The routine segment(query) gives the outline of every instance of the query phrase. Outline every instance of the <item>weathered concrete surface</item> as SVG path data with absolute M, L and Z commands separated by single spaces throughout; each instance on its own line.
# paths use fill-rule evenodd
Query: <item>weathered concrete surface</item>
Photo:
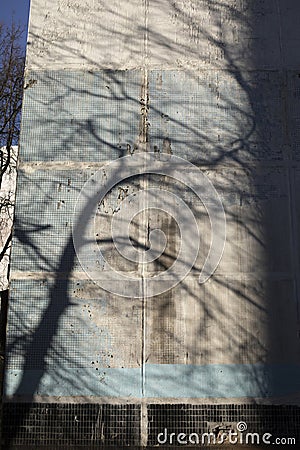
M 32 0 L 26 73 L 28 88 L 25 93 L 18 187 L 17 220 L 12 266 L 12 288 L 8 335 L 8 362 L 6 372 L 6 396 L 13 400 L 64 401 L 84 398 L 88 401 L 139 402 L 143 405 L 142 442 L 147 438 L 146 403 L 202 402 L 211 403 L 299 403 L 299 222 L 300 218 L 297 188 L 299 181 L 299 57 L 295 52 L 300 40 L 299 28 L 293 25 L 300 12 L 297 1 L 227 0 L 223 2 L 155 0 L 139 2 L 113 1 L 105 2 Z M 123 199 L 143 188 L 156 187 L 174 192 L 190 206 L 201 230 L 199 255 L 192 272 L 173 289 L 159 296 L 140 300 L 120 298 L 95 287 L 82 270 L 72 248 L 71 227 L 76 199 L 85 181 L 104 163 L 143 150 L 180 156 L 194 163 L 208 176 L 221 196 L 227 218 L 227 239 L 223 258 L 214 276 L 201 287 L 197 279 L 210 245 L 210 221 L 203 205 L 192 192 L 178 182 L 154 175 L 128 179 L 112 190 L 98 208 L 96 224 L 108 262 L 120 271 L 156 275 L 172 265 L 178 254 L 181 237 L 174 219 L 159 210 L 152 210 L 140 216 L 132 226 L 132 241 L 143 249 L 150 231 L 158 227 L 164 231 L 168 244 L 164 255 L 145 269 L 140 263 L 129 263 L 118 255 L 111 241 L 110 225 Z
M 17 216 L 29 223 L 21 225 L 19 239 L 15 239 L 12 278 L 33 277 L 54 277 L 59 266 L 60 276 L 82 278 L 76 257 L 71 268 L 72 248 L 68 249 L 74 204 L 84 182 L 94 171 L 93 165 L 133 152 L 143 138 L 149 140 L 150 150 L 171 152 L 197 163 L 210 178 L 221 195 L 227 218 L 227 242 L 223 258 L 214 278 L 200 289 L 193 274 L 171 291 L 144 304 L 145 311 L 134 326 L 144 334 L 140 348 L 135 350 L 139 368 L 146 360 L 150 364 L 229 364 L 298 363 L 297 319 L 295 305 L 296 288 L 293 279 L 298 263 L 292 250 L 295 239 L 295 217 L 292 183 L 292 156 L 285 131 L 290 115 L 282 110 L 297 80 L 288 72 L 288 83 L 282 70 L 284 62 L 288 66 L 286 51 L 282 44 L 281 9 L 287 6 L 263 3 L 256 7 L 250 2 L 226 2 L 222 6 L 208 2 L 152 2 L 136 3 L 118 2 L 89 5 L 58 1 L 41 4 L 37 1 L 32 3 L 27 64 L 28 87 L 24 104 L 22 145 Z M 135 273 L 138 267 L 119 258 L 110 241 L 110 222 L 122 199 L 140 187 L 138 179 L 136 184 L 128 183 L 115 189 L 105 200 L 97 220 L 108 261 L 118 269 Z M 209 247 L 210 224 L 205 210 L 186 189 L 167 180 L 153 177 L 147 186 L 163 185 L 167 189 L 173 190 L 191 206 L 200 226 L 202 239 L 196 267 L 202 266 Z M 146 218 L 148 228 L 162 227 L 170 244 L 162 260 L 146 269 L 152 273 L 170 265 L 176 256 L 180 238 L 170 219 L 152 211 Z M 130 367 L 131 339 L 125 332 L 124 338 L 124 367 Z M 147 123 L 142 122 L 145 69 L 147 73 L 146 95 L 148 99 Z M 108 69 L 137 69 L 129 72 L 104 71 Z M 284 316 L 288 327 L 277 327 Z M 119 327 L 113 322 L 110 327 L 118 335 Z M 137 231 L 139 238 L 144 225 L 140 223 Z M 67 160 L 71 170 L 60 164 Z M 39 228 L 34 225 L 39 216 Z M 119 367 L 116 356 L 113 365 Z M 291 101 L 288 110 L 294 111 Z
M 255 4 L 250 0 L 227 0 L 221 3 L 191 0 L 185 1 L 155 0 L 131 1 L 119 0 L 99 2 L 81 1 L 76 3 L 62 0 L 48 1 L 32 2 L 29 35 L 28 69 L 63 69 L 67 68 L 80 69 L 134 69 L 146 65 L 150 67 L 195 69 L 228 68 L 241 70 L 246 68 L 279 69 L 282 65 L 282 55 L 286 66 L 297 67 L 297 60 L 294 53 L 299 37 L 294 27 L 288 27 L 296 7 L 295 1 L 283 2 L 262 2 Z M 280 44 L 280 27 L 286 34 Z

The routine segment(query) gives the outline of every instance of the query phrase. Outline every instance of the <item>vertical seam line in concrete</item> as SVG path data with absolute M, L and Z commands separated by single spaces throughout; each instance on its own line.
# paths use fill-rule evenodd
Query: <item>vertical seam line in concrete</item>
M 144 25 L 143 48 L 143 80 L 141 104 L 141 118 L 142 124 L 141 129 L 140 144 L 142 144 L 142 151 L 147 151 L 148 141 L 149 141 L 148 132 L 148 119 L 149 97 L 148 63 L 148 27 L 149 5 L 149 0 L 144 0 Z M 145 369 L 146 357 L 145 353 L 146 345 L 146 309 L 147 287 L 145 276 L 145 265 L 142 259 L 142 356 L 142 367 L 141 372 L 142 380 L 142 396 L 141 409 L 140 444 L 146 448 L 148 441 L 148 429 L 147 406 L 145 398 Z M 148 229 L 149 222 L 146 201 L 143 206 L 144 210 L 143 217 L 144 226 Z M 145 167 L 143 171 L 144 175 L 142 181 L 143 189 L 147 189 L 148 180 Z M 147 233 L 144 232 L 144 244 L 147 245 Z M 144 260 L 144 255 L 141 256 Z

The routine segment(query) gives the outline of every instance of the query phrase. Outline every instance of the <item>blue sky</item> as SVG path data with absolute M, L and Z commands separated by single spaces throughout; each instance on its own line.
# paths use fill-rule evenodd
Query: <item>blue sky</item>
M 10 26 L 13 16 L 16 23 L 20 23 L 25 29 L 23 41 L 24 48 L 25 47 L 26 41 L 27 30 L 29 10 L 30 0 L 0 0 L 1 5 L 0 6 L 0 22 Z

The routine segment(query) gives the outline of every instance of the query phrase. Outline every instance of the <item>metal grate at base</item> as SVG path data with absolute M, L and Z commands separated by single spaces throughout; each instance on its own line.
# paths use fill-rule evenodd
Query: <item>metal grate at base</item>
M 3 408 L 3 448 L 39 448 L 104 448 L 111 447 L 115 448 L 126 447 L 134 448 L 140 441 L 140 405 L 117 405 L 77 404 L 28 404 L 6 403 Z
M 234 432 L 238 423 L 243 424 L 246 428 L 243 435 L 243 446 L 245 442 L 245 433 L 255 433 L 259 435 L 259 443 L 262 444 L 262 436 L 266 433 L 272 435 L 266 438 L 273 443 L 278 438 L 287 443 L 286 439 L 293 439 L 294 447 L 300 443 L 300 407 L 296 406 L 264 405 L 246 405 L 241 404 L 221 405 L 161 404 L 150 404 L 148 408 L 148 445 L 167 448 L 171 445 L 173 449 L 178 447 L 178 437 L 183 442 L 183 434 L 188 443 L 180 447 L 206 448 L 209 438 L 206 434 L 213 433 L 218 444 L 218 434 L 231 428 Z M 257 438 L 250 435 L 248 443 L 256 442 Z M 189 438 L 195 443 L 198 435 L 199 445 L 192 445 Z M 210 436 L 210 444 L 213 444 L 214 436 Z M 203 435 L 204 443 L 200 442 Z M 278 443 L 276 448 L 280 448 Z
M 29 450 L 38 448 L 43 450 L 66 449 L 109 449 L 114 448 L 120 450 L 128 448 L 132 450 L 141 449 L 141 406 L 136 404 L 123 405 L 73 404 L 35 404 L 5 403 L 3 409 L 3 441 L 2 448 L 6 450 L 11 449 Z M 247 432 L 257 434 L 261 437 L 266 433 L 271 435 L 272 444 L 276 438 L 294 438 L 294 448 L 299 447 L 300 439 L 300 407 L 295 406 L 265 405 L 206 405 L 184 404 L 148 404 L 148 444 L 147 449 L 162 447 L 166 449 L 175 449 L 184 447 L 193 448 L 228 448 L 228 446 L 209 445 L 200 441 L 197 445 L 193 445 L 189 442 L 185 445 L 178 445 L 176 438 L 181 433 L 188 437 L 193 435 L 193 442 L 197 434 L 200 439 L 203 434 L 215 433 L 242 422 L 246 424 Z M 259 448 L 263 447 L 261 440 Z M 250 448 L 256 448 L 254 444 Z M 275 448 L 281 448 L 279 444 Z

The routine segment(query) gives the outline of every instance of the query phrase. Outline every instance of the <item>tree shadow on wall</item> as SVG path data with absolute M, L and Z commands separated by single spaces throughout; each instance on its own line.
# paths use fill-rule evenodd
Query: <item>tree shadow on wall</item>
M 124 31 L 125 18 L 119 11 L 96 11 L 95 15 L 112 14 L 115 19 L 96 30 L 90 51 L 78 56 L 87 70 L 62 71 L 54 69 L 59 56 L 78 58 L 71 39 L 67 40 L 61 31 L 69 27 L 69 14 L 50 24 L 42 36 L 33 28 L 31 35 L 32 54 L 43 56 L 43 65 L 56 52 L 53 70 L 30 70 L 27 76 L 36 81 L 25 94 L 12 271 L 13 277 L 9 316 L 6 375 L 6 395 L 28 403 L 10 424 L 5 422 L 6 446 L 35 440 L 41 447 L 46 439 L 23 429 L 29 419 L 32 401 L 48 397 L 79 397 L 87 403 L 89 397 L 127 397 L 126 385 L 144 397 L 160 398 L 163 388 L 156 381 L 171 367 L 184 374 L 182 387 L 178 387 L 178 396 L 188 402 L 193 391 L 202 399 L 219 397 L 221 403 L 235 402 L 234 398 L 251 397 L 254 404 L 273 397 L 282 403 L 290 403 L 290 394 L 299 387 L 295 375 L 298 347 L 296 343 L 297 321 L 295 306 L 298 262 L 291 248 L 296 236 L 290 230 L 290 221 L 296 222 L 295 200 L 291 180 L 297 181 L 291 133 L 288 129 L 292 107 L 299 108 L 292 97 L 299 81 L 295 73 L 282 71 L 289 66 L 288 55 L 280 56 L 280 48 L 286 50 L 285 35 L 277 42 L 280 21 L 284 19 L 285 3 L 279 2 L 280 10 L 266 2 L 233 7 L 227 3 L 202 1 L 184 8 L 179 2 L 151 1 L 148 22 L 133 21 L 129 32 L 116 33 L 111 48 L 121 41 L 124 48 L 122 65 L 132 61 L 132 71 L 115 70 L 118 61 L 112 60 L 110 67 L 89 55 L 107 55 L 103 37 L 111 34 L 117 22 Z M 191 161 L 209 177 L 221 196 L 227 219 L 227 241 L 222 261 L 209 283 L 199 287 L 197 278 L 210 244 L 210 224 L 204 207 L 185 187 L 164 177 L 145 176 L 130 184 L 126 179 L 109 194 L 105 202 L 98 206 L 99 228 L 106 237 L 99 240 L 113 264 L 123 266 L 114 256 L 107 225 L 122 201 L 121 190 L 125 196 L 138 191 L 146 178 L 148 184 L 175 191 L 190 206 L 202 232 L 199 256 L 189 277 L 165 294 L 144 300 L 125 299 L 103 292 L 90 281 L 76 279 L 80 268 L 73 246 L 71 227 L 75 202 L 84 183 L 107 161 L 137 152 L 142 148 L 159 153 L 166 150 Z M 152 267 L 154 274 L 164 270 L 177 258 L 180 238 L 172 220 L 157 212 L 154 219 L 149 216 L 145 228 L 160 224 L 172 245 Z M 71 426 L 45 432 L 51 443 L 78 445 L 85 436 L 74 433 L 74 418 Z M 95 443 L 107 446 L 111 416 L 107 413 L 101 416 L 108 434 L 98 434 Z M 89 198 L 77 223 L 81 225 L 100 200 L 96 197 Z M 140 443 L 135 430 L 133 434 L 117 434 L 116 445 Z M 226 381 L 212 370 L 199 381 L 197 372 L 221 365 L 228 371 Z M 267 408 L 250 426 L 258 427 L 272 416 Z M 120 368 L 120 388 L 110 384 L 109 375 Z M 143 250 L 144 242 L 136 238 L 135 245 Z M 24 272 L 35 274 L 24 282 Z M 122 343 L 130 341 L 127 348 L 121 353 Z M 140 44 L 144 35 L 148 43 L 146 47 Z M 155 20 L 158 11 L 163 19 Z M 220 412 L 218 420 L 225 420 Z

